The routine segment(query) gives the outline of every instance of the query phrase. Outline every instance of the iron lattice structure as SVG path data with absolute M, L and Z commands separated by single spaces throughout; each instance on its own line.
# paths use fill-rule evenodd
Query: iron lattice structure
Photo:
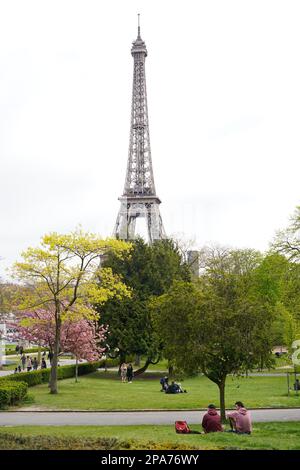
M 119 199 L 121 203 L 113 235 L 117 238 L 126 240 L 135 238 L 136 219 L 143 216 L 146 220 L 149 243 L 151 243 L 155 240 L 165 238 L 165 233 L 159 209 L 159 205 L 162 201 L 157 197 L 155 188 L 151 155 L 146 87 L 145 64 L 145 59 L 147 55 L 147 51 L 145 43 L 141 38 L 140 31 L 140 25 L 138 25 L 138 35 L 132 46 L 131 52 L 134 62 L 131 116 L 130 138 L 128 159 L 126 176 L 123 194 Z

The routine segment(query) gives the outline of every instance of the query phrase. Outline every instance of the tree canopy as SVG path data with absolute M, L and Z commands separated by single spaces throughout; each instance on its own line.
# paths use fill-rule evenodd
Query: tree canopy
M 141 238 L 132 242 L 133 248 L 121 260 L 114 252 L 109 252 L 103 264 L 106 267 L 110 267 L 114 273 L 120 276 L 124 282 L 132 290 L 132 295 L 120 301 L 116 299 L 110 299 L 104 306 L 98 306 L 98 310 L 101 314 L 101 321 L 109 324 L 109 331 L 108 342 L 111 354 L 119 355 L 120 363 L 125 361 L 126 356 L 134 354 L 145 355 L 148 359 L 148 363 L 157 359 L 160 350 L 160 346 L 152 325 L 148 307 L 149 299 L 153 296 L 161 295 L 171 286 L 174 279 L 190 280 L 188 268 L 182 261 L 179 251 L 171 240 L 165 240 L 157 241 L 150 245 L 146 244 Z

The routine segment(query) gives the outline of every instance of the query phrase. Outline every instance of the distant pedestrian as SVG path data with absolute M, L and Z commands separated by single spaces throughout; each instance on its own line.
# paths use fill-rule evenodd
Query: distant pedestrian
M 26 363 L 27 371 L 29 372 L 32 368 L 32 362 L 30 356 L 27 356 Z
M 132 383 L 133 377 L 133 369 L 132 364 L 128 364 L 127 369 L 127 375 L 126 373 L 127 377 L 128 383 Z
M 20 349 L 19 345 L 17 344 L 15 348 L 16 353 L 18 354 L 19 353 L 19 349 Z
M 18 370 L 19 374 L 21 371 L 21 367 L 22 366 L 18 365 Z
M 52 363 L 53 356 L 54 356 L 52 351 L 50 350 L 48 354 L 48 358 L 50 362 L 50 366 Z
M 42 358 L 41 365 L 41 369 L 47 368 L 47 366 L 46 362 L 44 358 Z
M 35 356 L 32 362 L 32 364 L 33 370 L 37 370 L 38 368 L 38 362 L 36 357 Z
M 24 353 L 23 353 L 21 357 L 22 368 L 23 372 L 25 369 L 26 361 L 26 357 Z
M 126 382 L 127 374 L 127 365 L 126 363 L 122 363 L 121 368 L 120 366 L 120 371 L 122 383 L 125 383 Z
M 24 349 L 22 345 L 19 347 L 19 351 L 20 355 L 23 355 Z

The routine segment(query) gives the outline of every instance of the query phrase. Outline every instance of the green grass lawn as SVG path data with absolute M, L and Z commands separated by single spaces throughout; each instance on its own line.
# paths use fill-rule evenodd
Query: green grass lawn
M 107 426 L 103 427 L 91 426 L 84 426 L 44 427 L 36 426 L 2 427 L 0 433 L 0 449 L 8 449 L 13 444 L 15 449 L 20 448 L 39 448 L 36 446 L 44 446 L 43 448 L 55 448 L 55 443 L 59 438 L 63 438 L 65 442 L 69 442 L 69 448 L 97 448 L 97 438 L 103 438 L 109 440 L 110 448 L 149 449 L 166 449 L 191 447 L 198 449 L 266 449 L 293 450 L 300 449 L 300 422 L 282 422 L 278 423 L 254 423 L 253 432 L 251 436 L 234 435 L 230 433 L 213 433 L 205 435 L 179 435 L 175 433 L 174 426 Z M 200 425 L 192 425 L 192 429 L 200 431 Z
M 6 361 L 8 362 L 2 366 L 4 371 L 10 370 L 14 370 L 18 365 L 17 361 L 11 360 L 10 359 Z
M 43 409 L 72 409 L 101 410 L 158 409 L 190 409 L 205 408 L 211 402 L 219 406 L 219 396 L 217 386 L 203 376 L 186 379 L 181 382 L 183 388 L 187 389 L 188 393 L 170 395 L 160 392 L 159 375 L 152 375 L 134 380 L 132 384 L 120 382 L 115 373 L 98 372 L 80 377 L 77 384 L 73 378 L 59 381 L 58 386 L 59 394 L 50 396 L 47 384 L 40 385 L 29 388 L 29 400 L 25 403 L 26 407 L 37 407 Z M 226 406 L 231 409 L 236 400 L 242 400 L 248 408 L 260 407 L 300 407 L 300 393 L 298 397 L 292 391 L 292 396 L 287 397 L 286 377 L 263 377 L 233 378 L 229 377 L 227 381 L 226 392 Z

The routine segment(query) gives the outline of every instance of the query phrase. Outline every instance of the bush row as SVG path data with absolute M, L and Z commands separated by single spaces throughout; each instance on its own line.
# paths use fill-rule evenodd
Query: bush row
M 30 349 L 26 349 L 22 352 L 25 354 L 36 353 L 38 353 L 39 349 L 39 348 L 28 348 Z M 14 350 L 16 349 L 8 349 L 10 350 L 6 350 L 6 355 L 15 355 L 18 353 Z M 41 352 L 49 350 L 46 348 L 41 348 Z
M 115 437 L 108 438 L 104 437 L 90 438 L 73 436 L 67 437 L 48 435 L 28 435 L 4 433 L 0 433 L 0 450 L 7 450 L 11 449 L 20 450 L 103 450 L 130 450 L 141 449 L 162 450 L 175 449 L 194 450 L 200 448 L 187 443 L 177 442 L 159 442 L 132 440 L 121 440 Z
M 51 368 L 47 368 L 29 372 L 23 372 L 3 377 L 0 378 L 0 390 L 2 387 L 2 382 L 25 382 L 29 387 L 40 384 L 49 382 Z M 91 373 L 97 370 L 100 365 L 100 360 L 95 362 L 83 363 L 78 365 L 78 375 L 83 375 Z M 57 370 L 58 372 L 58 379 L 60 380 L 73 377 L 75 376 L 75 364 L 73 365 L 59 366 Z
M 0 386 L 0 408 L 5 408 L 11 405 L 14 405 L 25 398 L 27 394 L 28 384 L 23 381 L 14 382 L 9 380 L 2 380 Z

